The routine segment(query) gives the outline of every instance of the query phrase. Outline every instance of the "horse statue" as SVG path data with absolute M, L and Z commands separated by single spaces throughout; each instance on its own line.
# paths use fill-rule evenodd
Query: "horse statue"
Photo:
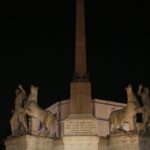
M 148 125 L 150 122 L 150 100 L 149 91 L 148 87 L 143 87 L 143 85 L 139 85 L 139 89 L 138 90 L 137 95 L 140 96 L 142 104 L 142 123 L 140 129 L 141 132 L 145 132 L 147 127 L 148 127 Z
M 140 104 L 132 89 L 132 85 L 130 84 L 124 89 L 126 89 L 127 95 L 127 106 L 124 107 L 124 108 L 117 110 L 113 111 L 110 115 L 109 120 L 109 127 L 110 133 L 113 132 L 117 131 L 119 129 L 120 131 L 124 131 L 123 127 L 124 127 L 125 122 L 128 122 L 129 126 L 129 131 L 131 131 L 135 130 L 136 127 L 134 126 L 136 125 L 135 121 L 135 117 L 137 113 L 137 112 L 141 112 L 140 105 Z
M 25 106 L 25 115 L 26 113 L 29 117 L 34 118 L 36 118 L 39 122 L 40 120 L 40 122 L 42 126 L 43 129 L 44 127 L 44 131 L 42 132 L 44 132 L 46 136 L 50 136 L 51 130 L 52 126 L 53 128 L 54 122 L 54 118 L 53 114 L 49 111 L 41 108 L 41 107 L 38 106 L 37 101 L 38 91 L 38 87 L 31 85 L 30 92 L 29 96 L 28 97 L 27 102 Z

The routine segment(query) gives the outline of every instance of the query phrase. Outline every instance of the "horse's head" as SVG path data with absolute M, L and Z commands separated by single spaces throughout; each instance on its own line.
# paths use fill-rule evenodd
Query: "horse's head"
M 127 97 L 127 103 L 129 104 L 130 103 L 132 107 L 133 108 L 141 106 L 140 105 L 140 104 L 132 88 L 132 85 L 130 84 L 126 87 Z
M 30 88 L 31 93 L 33 94 L 37 94 L 39 88 L 37 86 L 31 85 Z
M 127 92 L 130 91 L 132 91 L 132 85 L 131 84 L 127 84 L 129 85 L 125 88 Z
M 22 92 L 21 91 L 20 89 L 16 89 L 15 92 L 16 95 L 18 95 Z
M 148 87 L 144 87 L 143 89 L 144 93 L 147 93 L 145 94 L 149 95 L 149 88 Z

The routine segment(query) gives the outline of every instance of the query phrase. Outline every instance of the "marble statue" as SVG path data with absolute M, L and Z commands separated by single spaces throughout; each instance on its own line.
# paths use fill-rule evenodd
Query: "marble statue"
M 110 115 L 109 119 L 110 133 L 113 132 L 117 131 L 118 129 L 122 131 L 124 131 L 123 127 L 126 121 L 127 123 L 128 121 L 129 127 L 129 131 L 134 131 L 135 129 L 135 117 L 137 113 L 137 112 L 141 112 L 141 110 L 140 103 L 139 103 L 137 98 L 132 89 L 132 85 L 130 84 L 126 87 L 127 97 L 127 106 L 119 110 L 113 111 Z
M 39 107 L 36 101 L 37 101 L 38 89 L 38 87 L 32 85 L 30 89 L 30 94 L 29 94 L 27 102 L 25 106 L 25 115 L 26 113 L 29 117 L 34 118 L 35 118 L 40 121 L 40 122 L 42 126 L 43 129 L 44 127 L 44 131 L 42 131 L 45 136 L 50 136 L 51 129 L 53 126 L 54 122 L 54 118 L 53 114 L 49 111 L 41 108 L 42 107 Z
M 28 133 L 27 120 L 26 115 L 24 113 L 24 105 L 27 98 L 26 92 L 24 90 L 22 86 L 23 85 L 18 85 L 18 89 L 16 89 L 16 90 L 15 94 L 16 92 L 15 104 L 15 108 L 13 112 L 13 114 L 10 120 L 11 129 L 12 133 L 12 136 L 17 136 L 19 135 Z
M 140 98 L 142 103 L 142 123 L 140 127 L 140 131 L 143 132 L 145 132 L 147 127 L 148 127 L 148 125 L 150 122 L 150 100 L 149 91 L 148 87 L 143 87 L 143 85 L 139 85 L 139 89 L 138 90 L 137 95 L 141 97 Z
M 118 129 L 122 131 L 123 131 L 123 127 L 125 119 L 126 106 L 125 108 L 118 110 L 113 111 L 110 115 L 109 118 L 109 127 L 110 133 L 114 133 L 114 132 L 118 131 Z
M 36 86 L 32 85 L 30 87 L 30 93 L 27 99 L 27 102 L 33 101 L 37 102 L 38 98 L 38 89 L 40 89 Z
M 144 86 L 140 84 L 139 87 L 137 94 L 139 96 L 140 96 L 142 103 L 143 106 L 148 105 L 149 108 L 150 106 L 150 102 L 149 89 L 148 87 L 142 87 Z

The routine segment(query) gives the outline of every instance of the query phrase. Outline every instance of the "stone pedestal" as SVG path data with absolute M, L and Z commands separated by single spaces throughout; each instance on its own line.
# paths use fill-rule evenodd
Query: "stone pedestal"
M 64 146 L 64 150 L 98 150 L 98 147 L 99 137 L 95 136 L 64 136 L 63 138 Z
M 70 96 L 71 96 L 70 107 L 71 114 L 92 114 L 92 108 L 91 93 L 91 83 L 89 82 L 81 82 L 77 81 L 79 82 L 73 82 L 71 83 Z
M 49 138 L 41 137 L 37 136 L 25 135 L 24 136 L 14 137 L 6 140 L 5 142 L 6 150 L 54 150 L 53 145 L 53 140 Z
M 136 134 L 130 133 L 129 134 L 115 135 L 110 137 L 109 142 L 109 150 L 149 150 L 150 148 L 150 136 L 141 136 Z
M 97 120 L 89 114 L 71 114 L 64 122 L 64 135 L 63 139 L 64 145 L 64 150 L 98 150 L 99 137 L 97 135 Z
M 100 138 L 99 141 L 99 150 L 109 150 L 108 147 L 109 146 L 108 143 L 108 137 L 98 137 Z

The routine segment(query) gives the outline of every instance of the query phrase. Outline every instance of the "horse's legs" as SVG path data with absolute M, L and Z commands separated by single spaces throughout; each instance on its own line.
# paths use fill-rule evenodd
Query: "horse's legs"
M 48 133 L 49 136 L 54 136 L 54 132 L 52 133 L 53 130 L 51 129 L 54 129 L 54 120 L 51 119 L 51 118 L 48 118 L 47 122 L 46 120 L 46 126 Z

